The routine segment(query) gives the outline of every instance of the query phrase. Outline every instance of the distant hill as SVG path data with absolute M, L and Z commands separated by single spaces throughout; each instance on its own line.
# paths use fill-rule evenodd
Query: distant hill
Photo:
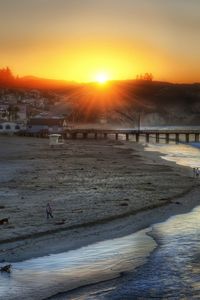
M 82 121 L 95 121 L 102 115 L 104 115 L 110 123 L 115 123 L 125 124 L 133 126 L 137 126 L 139 115 L 141 119 L 141 124 L 144 126 L 169 125 L 200 125 L 200 83 L 190 84 L 176 84 L 165 82 L 160 82 L 152 81 L 152 82 L 133 80 L 129 80 L 127 81 L 114 81 L 110 82 L 108 88 L 100 90 L 94 85 L 89 84 L 82 87 L 77 88 L 74 98 L 74 102 L 76 102 L 76 116 Z
M 78 83 L 72 82 L 73 81 L 58 80 L 48 79 L 35 77 L 33 76 L 24 76 L 26 77 L 19 78 L 17 84 L 21 87 L 31 88 L 46 89 L 52 89 L 56 88 L 56 89 L 65 87 L 70 86 L 78 86 Z
M 1 68 L 0 71 L 0 88 L 26 88 L 47 89 L 52 89 L 56 88 L 56 89 L 60 88 L 73 86 L 77 86 L 78 84 L 74 82 L 70 82 L 62 80 L 54 80 L 50 79 L 40 78 L 33 76 L 23 76 L 25 77 L 14 76 L 12 72 L 9 67 L 5 67 L 7 68 Z

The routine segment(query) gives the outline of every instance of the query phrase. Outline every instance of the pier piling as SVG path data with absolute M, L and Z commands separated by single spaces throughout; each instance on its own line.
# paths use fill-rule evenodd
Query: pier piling
M 166 133 L 166 144 L 170 143 L 169 142 L 169 133 Z
M 159 143 L 160 139 L 160 137 L 159 133 L 156 133 L 156 143 Z
M 199 133 L 195 133 L 195 142 L 199 142 Z
M 179 142 L 179 133 L 176 133 L 175 136 L 175 141 L 177 145 Z
M 186 143 L 189 143 L 189 133 L 186 133 L 185 135 L 185 139 Z

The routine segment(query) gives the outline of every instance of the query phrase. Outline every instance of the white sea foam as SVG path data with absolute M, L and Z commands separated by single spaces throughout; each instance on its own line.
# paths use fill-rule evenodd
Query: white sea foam
M 126 271 L 131 270 L 144 263 L 149 253 L 157 246 L 153 239 L 146 235 L 146 230 L 142 231 L 123 237 L 96 243 L 79 249 L 62 253 L 29 260 L 13 264 L 13 270 L 10 276 L 3 274 L 0 275 L 0 299 L 14 300 L 23 299 L 42 299 L 56 294 L 59 292 L 70 290 L 87 284 L 116 277 L 122 271 Z
M 150 151 L 154 151 L 159 152 L 163 154 L 161 157 L 166 160 L 175 162 L 176 164 L 184 166 L 188 166 L 192 168 L 195 167 L 199 167 L 200 169 L 200 143 L 196 143 L 186 144 L 182 143 L 177 145 L 175 144 L 168 144 L 170 145 L 162 144 L 148 144 L 145 150 Z

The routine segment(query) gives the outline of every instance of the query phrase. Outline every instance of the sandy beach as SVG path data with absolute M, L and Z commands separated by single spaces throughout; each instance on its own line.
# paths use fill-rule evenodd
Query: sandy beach
M 199 192 L 199 182 L 192 177 L 192 172 L 189 168 L 176 166 L 175 164 L 163 161 L 156 153 L 144 151 L 141 145 L 134 143 L 109 140 L 67 140 L 65 145 L 61 148 L 54 149 L 50 148 L 46 139 L 0 136 L 0 158 L 1 162 L 0 177 L 0 219 L 9 217 L 9 224 L 1 225 L 0 246 L 0 261 L 18 261 L 30 258 L 69 250 L 101 240 L 119 236 L 145 228 L 153 223 L 163 219 L 171 214 L 186 211 L 198 204 L 198 200 L 195 195 Z M 45 210 L 48 201 L 52 206 L 54 218 L 47 220 Z

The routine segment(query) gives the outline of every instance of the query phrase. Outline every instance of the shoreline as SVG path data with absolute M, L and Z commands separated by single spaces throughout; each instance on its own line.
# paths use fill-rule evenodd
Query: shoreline
M 145 222 L 143 223 L 142 227 L 134 228 L 135 231 L 124 230 L 123 234 L 122 236 L 137 232 L 144 229 L 149 229 L 145 234 L 153 239 L 157 246 L 149 255 L 153 255 L 153 252 L 157 251 L 159 246 L 158 242 L 151 233 L 151 229 L 154 225 L 165 222 L 172 217 L 176 215 L 186 214 L 192 211 L 196 208 L 197 201 L 196 200 L 198 196 L 200 191 L 200 187 L 196 186 L 194 189 L 189 192 L 182 197 L 176 198 L 180 201 L 178 205 L 176 205 L 176 202 L 168 204 L 164 212 L 161 207 L 157 208 L 150 212 L 145 211 L 144 215 L 138 216 L 150 219 L 146 222 L 146 226 L 143 226 Z M 76 297 L 83 297 L 89 293 L 94 293 L 105 289 L 109 289 L 113 286 L 119 286 L 123 277 L 123 282 L 126 282 L 126 278 L 130 279 L 133 274 L 140 268 L 141 268 L 143 264 L 141 264 L 131 271 L 120 272 L 117 277 L 109 278 L 105 278 L 98 281 L 83 285 L 51 296 L 44 299 L 55 300 L 62 300 L 66 299 L 72 300 Z M 124 226 L 132 226 L 128 221 L 124 219 Z M 192 197 L 190 203 L 188 203 L 188 196 Z M 160 215 L 155 217 L 155 213 L 157 213 Z M 113 238 L 120 237 L 119 235 L 112 237 Z M 137 223 L 138 219 L 134 221 Z M 146 262 L 144 260 L 144 265 Z
M 159 244 L 157 239 L 152 235 L 151 230 L 154 225 L 161 223 L 166 222 L 172 217 L 177 215 L 186 214 L 192 212 L 200 204 L 197 200 L 200 190 L 200 186 L 195 186 L 194 188 L 183 196 L 177 197 L 178 203 L 172 202 L 167 205 L 163 211 L 162 207 L 156 208 L 148 214 L 146 210 L 144 216 L 152 220 L 147 222 L 147 227 L 143 226 L 134 231 L 129 232 L 129 231 L 124 232 L 124 234 L 136 233 L 137 232 L 144 229 L 148 230 L 146 233 L 146 235 L 152 238 L 157 245 L 153 251 L 149 253 L 149 256 L 153 254 L 156 251 L 158 251 Z M 105 278 L 100 280 L 96 282 L 92 282 L 88 284 L 82 285 L 76 288 L 70 289 L 64 292 L 61 292 L 44 299 L 49 300 L 62 300 L 66 299 L 66 297 L 70 300 L 82 298 L 86 300 L 85 296 L 97 293 L 97 295 L 103 291 L 110 291 L 112 286 L 119 286 L 123 283 L 125 283 L 132 278 L 136 272 L 146 264 L 146 259 L 144 262 L 130 271 L 120 272 L 117 277 L 109 278 Z M 191 197 L 190 202 L 188 202 L 188 197 Z M 156 213 L 160 216 L 155 218 Z M 173 206 L 177 204 L 177 207 Z M 126 224 L 129 226 L 131 224 Z M 126 223 L 126 220 L 123 221 Z M 137 220 L 134 221 L 137 223 Z
M 104 240 L 123 236 L 148 227 L 155 223 L 160 223 L 173 215 L 187 212 L 199 204 L 196 196 L 200 193 L 200 187 L 198 181 L 190 178 L 187 188 L 182 189 L 182 191 L 176 192 L 173 197 L 163 198 L 161 202 L 152 204 L 133 211 L 129 210 L 119 215 L 110 216 L 107 218 L 97 220 L 86 223 L 76 224 L 72 225 L 67 228 L 57 228 L 53 229 L 49 232 L 45 231 L 44 233 L 35 233 L 35 238 L 33 238 L 34 234 L 31 234 L 25 238 L 23 236 L 11 237 L 12 242 L 7 242 L 0 240 L 0 262 L 7 261 L 14 262 L 55 253 L 65 252 L 69 250 L 80 248 L 89 244 Z M 189 167 L 178 166 L 172 162 L 165 161 L 157 154 L 159 153 L 145 151 L 143 146 L 133 143 L 125 143 L 116 145 L 116 143 L 109 145 L 114 148 L 135 151 L 135 157 L 143 160 L 143 164 L 147 163 L 151 166 L 161 164 L 167 167 L 172 165 L 173 171 L 177 172 L 176 177 L 183 176 L 188 179 L 192 172 Z M 187 173 L 187 178 L 185 174 L 182 173 Z

